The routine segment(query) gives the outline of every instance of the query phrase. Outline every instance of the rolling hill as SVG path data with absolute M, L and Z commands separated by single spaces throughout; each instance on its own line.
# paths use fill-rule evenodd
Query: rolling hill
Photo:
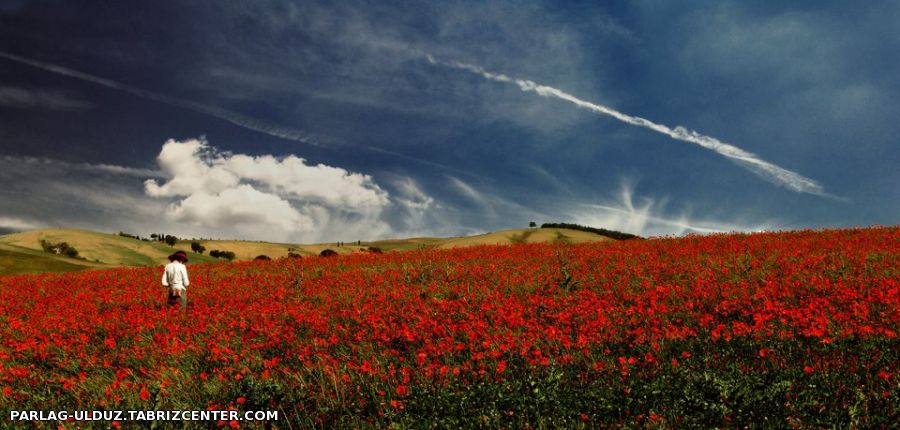
M 261 255 L 276 258 L 288 257 L 289 252 L 303 256 L 318 255 L 323 249 L 331 249 L 341 254 L 365 251 L 370 247 L 376 247 L 384 251 L 399 251 L 428 248 L 452 248 L 479 245 L 558 242 L 567 243 L 601 242 L 614 240 L 594 233 L 562 228 L 532 228 L 497 231 L 468 237 L 440 238 L 423 237 L 355 243 L 343 243 L 341 247 L 334 243 L 308 244 L 297 244 L 228 240 L 197 240 L 208 252 L 201 255 L 190 251 L 190 241 L 181 241 L 173 247 L 161 242 L 141 240 L 117 235 L 77 229 L 45 229 L 22 232 L 0 236 L 0 274 L 39 272 L 57 272 L 125 266 L 154 266 L 166 263 L 166 257 L 176 250 L 187 250 L 191 264 L 221 261 L 208 255 L 209 250 L 233 251 L 237 260 L 250 260 Z M 54 243 L 66 242 L 79 252 L 79 258 L 71 258 L 42 251 L 41 239 Z
M 128 266 L 152 266 L 160 264 L 177 249 L 160 242 L 147 242 L 117 235 L 85 230 L 63 229 L 41 229 L 0 236 L 0 245 L 6 250 L 12 252 L 27 250 L 70 264 L 86 268 Z M 54 243 L 65 242 L 77 249 L 80 258 L 69 258 L 42 251 L 41 239 Z M 197 263 L 211 262 L 217 260 L 209 256 L 188 252 L 190 260 Z
M 613 239 L 593 233 L 575 230 L 558 228 L 533 228 L 529 229 L 518 229 L 498 231 L 474 236 L 446 239 L 435 247 L 440 248 L 452 248 L 477 245 L 489 245 L 519 243 L 543 243 L 552 242 L 573 243 L 596 242 L 609 241 Z

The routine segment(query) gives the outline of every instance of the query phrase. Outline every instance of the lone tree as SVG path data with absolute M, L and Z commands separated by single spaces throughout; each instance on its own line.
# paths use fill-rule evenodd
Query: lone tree
M 191 247 L 192 251 L 198 253 L 198 254 L 202 254 L 205 252 L 206 248 L 198 242 L 195 241 L 191 243 Z
M 537 223 L 533 221 L 532 220 L 529 224 L 530 229 L 531 228 L 535 228 L 537 227 Z
M 164 242 L 170 246 L 173 246 L 178 242 L 178 238 L 174 236 L 170 235 L 166 235 L 164 238 Z

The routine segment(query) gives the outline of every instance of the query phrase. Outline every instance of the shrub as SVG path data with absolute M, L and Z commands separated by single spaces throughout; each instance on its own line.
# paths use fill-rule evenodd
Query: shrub
M 292 252 L 288 252 L 288 258 L 302 258 L 302 255 L 298 253 Z
M 235 256 L 235 253 L 230 251 L 213 250 L 209 252 L 209 255 L 215 258 L 222 258 L 226 259 L 230 261 L 234 260 Z
M 59 255 L 64 255 L 71 258 L 79 258 L 79 252 L 72 246 L 65 242 L 53 243 L 41 238 L 40 243 L 44 251 Z
M 318 254 L 322 257 L 331 257 L 336 256 L 339 254 L 337 252 L 331 249 L 326 249 L 322 251 Z
M 382 249 L 378 247 L 373 246 L 369 246 L 367 249 L 367 252 L 379 254 L 383 253 Z
M 265 255 L 259 255 L 255 257 L 254 260 L 263 261 L 268 261 L 272 260 L 269 256 Z

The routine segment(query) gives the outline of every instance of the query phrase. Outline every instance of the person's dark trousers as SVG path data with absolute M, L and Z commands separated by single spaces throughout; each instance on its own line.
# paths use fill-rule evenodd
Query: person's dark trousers
M 181 310 L 186 310 L 187 302 L 187 293 L 186 289 L 181 289 L 180 295 L 176 295 L 173 288 L 172 290 L 170 287 L 168 297 L 168 305 L 173 306 L 176 304 L 180 305 Z

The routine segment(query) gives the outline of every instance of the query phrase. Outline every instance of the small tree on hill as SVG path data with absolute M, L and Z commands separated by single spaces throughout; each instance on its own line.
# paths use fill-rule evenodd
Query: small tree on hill
M 234 259 L 235 257 L 235 253 L 230 251 L 211 250 L 213 251 L 210 251 L 209 255 L 215 258 L 224 258 L 230 261 Z
M 205 252 L 206 248 L 198 242 L 195 241 L 191 243 L 191 247 L 192 251 L 198 253 L 198 254 L 202 254 Z

